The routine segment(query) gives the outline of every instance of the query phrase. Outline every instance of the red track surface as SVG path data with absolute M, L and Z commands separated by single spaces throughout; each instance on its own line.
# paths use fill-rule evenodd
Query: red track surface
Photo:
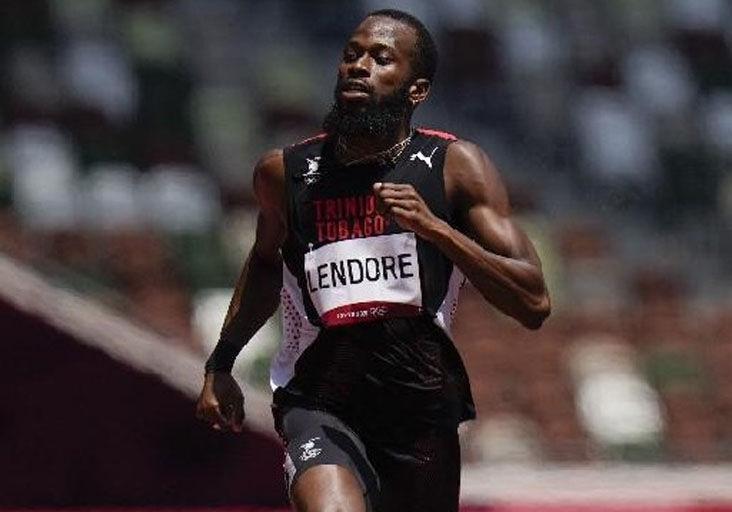
M 715 504 L 651 506 L 645 505 L 604 505 L 600 504 L 570 505 L 519 504 L 515 505 L 499 505 L 491 507 L 483 506 L 466 506 L 461 508 L 460 512 L 732 512 L 732 503 L 725 504 Z M 46 512 L 291 512 L 290 509 L 254 508 L 246 507 L 197 508 L 93 508 L 36 509 L 0 509 L 4 512 Z

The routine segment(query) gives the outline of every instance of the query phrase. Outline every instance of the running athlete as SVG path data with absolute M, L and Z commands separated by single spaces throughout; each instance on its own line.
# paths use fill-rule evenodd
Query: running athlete
M 281 304 L 285 337 L 271 367 L 275 426 L 285 445 L 285 466 L 289 495 L 296 511 L 450 512 L 458 509 L 460 459 L 457 426 L 475 415 L 466 372 L 449 335 L 459 289 L 466 276 L 486 300 L 530 329 L 539 328 L 551 309 L 537 254 L 524 232 L 511 220 L 507 193 L 497 170 L 479 147 L 445 132 L 411 128 L 411 113 L 428 97 L 438 57 L 431 35 L 416 18 L 397 10 L 381 10 L 369 14 L 348 40 L 339 63 L 334 105 L 324 121 L 324 134 L 264 155 L 255 167 L 254 188 L 259 206 L 256 240 L 239 279 L 217 345 L 209 358 L 196 414 L 219 430 L 241 431 L 244 416 L 242 391 L 229 373 L 239 351 Z

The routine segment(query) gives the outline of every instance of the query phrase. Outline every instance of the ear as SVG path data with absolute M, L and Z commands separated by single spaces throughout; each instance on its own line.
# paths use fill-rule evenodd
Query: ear
M 429 80 L 422 78 L 415 81 L 410 87 L 408 96 L 413 108 L 415 107 L 427 99 L 430 90 L 431 84 Z

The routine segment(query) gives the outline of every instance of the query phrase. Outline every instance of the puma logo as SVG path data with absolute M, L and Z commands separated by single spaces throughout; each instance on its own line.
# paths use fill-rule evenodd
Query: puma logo
M 422 161 L 432 170 L 432 158 L 434 154 L 438 148 L 436 146 L 432 151 L 428 157 L 424 155 L 421 150 L 415 153 L 410 156 L 410 161 L 414 161 L 418 159 Z

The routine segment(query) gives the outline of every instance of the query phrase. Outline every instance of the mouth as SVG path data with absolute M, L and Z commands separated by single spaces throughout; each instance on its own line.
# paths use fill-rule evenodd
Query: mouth
M 346 80 L 340 85 L 339 90 L 340 96 L 346 99 L 361 99 L 370 97 L 371 93 L 371 89 L 366 82 L 358 80 Z

